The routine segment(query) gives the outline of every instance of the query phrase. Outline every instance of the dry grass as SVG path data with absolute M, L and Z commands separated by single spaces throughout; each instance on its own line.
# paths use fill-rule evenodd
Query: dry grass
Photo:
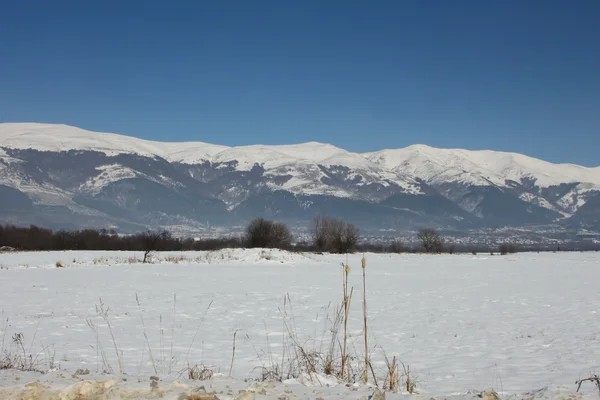
M 55 264 L 56 268 L 64 268 L 64 266 L 62 262 L 58 261 Z
M 158 374 L 158 370 L 157 365 L 152 352 L 152 347 L 150 343 L 146 328 L 145 322 L 143 316 L 143 312 L 141 308 L 141 304 L 139 300 L 138 294 L 136 292 L 135 296 L 137 305 L 140 312 L 140 317 L 143 329 L 143 332 L 146 343 L 149 353 L 150 359 L 152 363 L 154 370 L 155 374 Z
M 42 366 L 46 365 L 50 368 L 53 368 L 55 364 L 55 353 L 50 354 L 47 348 L 42 349 L 42 352 L 35 354 L 31 352 L 31 346 L 26 349 L 25 342 L 25 338 L 23 333 L 15 333 L 11 339 L 11 343 L 7 349 L 4 348 L 5 342 L 6 329 L 5 328 L 2 340 L 2 354 L 0 354 L 0 370 L 14 369 L 19 371 L 42 372 Z M 41 358 L 42 353 L 46 353 L 47 357 L 46 359 Z
M 365 357 L 365 383 L 368 383 L 369 377 L 369 366 L 370 366 L 368 346 L 368 333 L 367 312 L 366 289 L 366 259 L 363 254 L 363 257 L 361 261 L 363 273 L 363 320 L 364 343 Z
M 168 256 L 160 260 L 162 261 L 175 264 L 179 264 L 180 262 L 184 262 L 188 260 L 182 255 L 178 255 L 180 256 Z
M 125 374 L 120 352 L 114 335 L 109 317 L 110 308 L 105 306 L 101 298 L 99 298 L 99 305 L 95 305 L 97 316 L 103 319 L 107 326 L 113 345 L 118 362 L 120 374 Z M 102 360 L 103 368 L 103 373 L 113 373 L 113 369 L 109 362 L 102 344 L 100 340 L 99 329 L 91 319 L 86 319 L 86 323 L 95 334 L 97 358 Z
M 282 326 L 281 345 L 276 347 L 279 354 L 272 354 L 268 328 L 265 323 L 266 345 L 265 352 L 256 351 L 262 366 L 252 371 L 250 375 L 261 381 L 281 381 L 292 378 L 310 379 L 313 384 L 319 385 L 321 376 L 333 377 L 347 384 L 373 381 L 376 387 L 395 392 L 416 393 L 417 384 L 410 369 L 395 356 L 389 360 L 383 351 L 386 363 L 374 371 L 370 356 L 381 357 L 381 352 L 375 351 L 379 346 L 369 350 L 366 275 L 366 260 L 363 255 L 362 261 L 363 307 L 362 332 L 355 336 L 351 334 L 349 318 L 353 289 L 349 284 L 350 265 L 342 262 L 342 303 L 330 304 L 320 310 L 316 320 L 324 322 L 320 338 L 316 332 L 307 339 L 301 339 L 296 324 L 292 301 L 288 293 L 283 299 L 283 306 L 279 308 Z M 151 344 L 140 299 L 136 293 L 136 301 L 139 311 L 144 340 L 144 354 L 148 356 L 155 373 L 171 373 L 171 368 L 178 363 L 173 356 L 173 341 L 175 330 L 175 318 L 177 310 L 177 297 L 173 296 L 173 319 L 169 322 L 171 333 L 169 356 L 168 341 L 164 341 L 163 319 L 160 315 L 160 353 Z M 201 360 L 190 361 L 189 357 L 204 319 L 212 305 L 210 301 L 191 341 L 187 354 L 181 361 L 186 366 L 179 374 L 191 380 L 207 380 L 214 376 L 216 366 L 206 367 Z M 40 361 L 23 350 L 22 338 L 16 337 L 13 341 L 13 347 L 21 349 L 10 357 L 5 356 L 0 359 L 0 366 L 4 368 L 31 369 Z M 97 308 L 97 316 L 104 322 L 102 334 L 110 336 L 119 365 L 119 373 L 124 373 L 120 352 L 112 332 L 109 309 L 101 301 Z M 98 371 L 114 373 L 100 339 L 100 329 L 93 321 L 87 320 L 89 326 L 95 334 L 98 365 Z M 228 367 L 229 375 L 233 375 L 236 352 L 236 341 L 241 338 L 236 329 L 233 333 L 231 362 Z M 162 261 L 177 263 L 185 260 L 184 255 L 165 257 Z M 132 257 L 128 260 L 135 264 L 141 262 L 139 258 Z M 94 259 L 96 263 L 107 259 Z M 383 385 L 379 387 L 378 378 Z
M 382 389 L 396 392 L 404 391 L 415 394 L 417 383 L 413 377 L 410 368 L 405 366 L 395 355 L 390 362 L 383 351 L 387 368 L 383 371 L 375 371 L 371 363 L 368 340 L 368 323 L 366 305 L 366 260 L 363 260 L 363 334 L 359 337 L 352 337 L 349 333 L 349 307 L 354 289 L 347 284 L 351 268 L 346 264 L 342 264 L 343 272 L 342 281 L 343 303 L 333 308 L 334 313 L 329 319 L 329 311 L 325 318 L 326 323 L 322 333 L 320 346 L 315 343 L 316 333 L 313 338 L 305 341 L 301 340 L 296 329 L 292 303 L 289 294 L 284 297 L 283 306 L 279 309 L 283 324 L 282 344 L 277 347 L 283 350 L 280 356 L 274 356 L 268 349 L 266 353 L 256 353 L 263 364 L 257 379 L 263 381 L 281 381 L 292 378 L 309 379 L 312 384 L 320 385 L 320 376 L 330 376 L 348 384 L 372 381 L 379 388 L 377 372 L 379 372 L 383 382 Z M 364 353 L 357 351 L 356 346 L 361 340 L 364 345 Z M 267 349 L 272 348 L 267 335 Z M 266 325 L 264 333 L 269 333 Z
M 353 288 L 352 287 L 348 293 L 348 277 L 350 272 L 350 268 L 348 264 L 344 265 L 342 262 L 343 272 L 343 283 L 342 285 L 344 297 L 343 302 L 344 315 L 343 324 L 344 325 L 343 342 L 341 365 L 341 379 L 345 381 L 346 375 L 346 365 L 348 361 L 347 345 L 348 335 L 348 320 L 351 300 L 353 292 Z
M 274 356 L 269 350 L 265 353 L 256 352 L 263 364 L 258 379 L 264 381 L 281 381 L 286 379 L 303 377 L 309 379 L 313 384 L 320 385 L 319 377 L 323 375 L 333 377 L 347 384 L 372 381 L 379 388 L 378 376 L 371 363 L 368 340 L 368 323 L 366 305 L 366 259 L 363 263 L 363 334 L 358 337 L 352 337 L 349 332 L 349 307 L 354 289 L 347 284 L 351 268 L 346 264 L 342 264 L 343 271 L 342 282 L 343 299 L 342 304 L 331 308 L 334 312 L 330 319 L 328 311 L 319 346 L 315 341 L 317 333 L 310 339 L 303 342 L 297 333 L 291 298 L 289 294 L 284 297 L 283 306 L 279 309 L 283 324 L 282 344 L 277 347 L 283 350 L 280 356 Z M 416 383 L 408 367 L 404 367 L 404 375 L 400 375 L 400 361 L 394 356 L 390 363 L 386 356 L 387 370 L 379 375 L 383 378 L 383 385 L 386 390 L 400 391 L 400 388 L 405 388 L 411 393 L 416 393 Z M 356 346 L 361 340 L 364 345 L 364 353 L 357 351 Z M 267 349 L 271 348 L 267 335 Z M 265 333 L 269 332 L 265 325 Z M 326 310 L 332 310 L 329 305 Z
M 398 392 L 400 389 L 400 377 L 398 371 L 398 364 L 395 355 L 390 363 L 389 359 L 385 355 L 385 359 L 387 370 L 387 372 L 384 380 L 383 387 L 384 390 L 388 390 L 394 392 Z
M 410 368 L 409 364 L 408 366 L 401 362 L 400 362 L 403 368 L 404 372 L 403 376 L 404 380 L 404 385 L 403 383 L 404 388 L 408 393 L 413 394 L 417 393 L 416 389 L 416 385 L 417 383 L 411 375 Z
M 188 375 L 188 379 L 193 380 L 198 380 L 202 381 L 211 379 L 212 378 L 214 374 L 213 370 L 210 369 L 206 367 L 200 367 L 196 364 L 195 366 L 187 368 Z

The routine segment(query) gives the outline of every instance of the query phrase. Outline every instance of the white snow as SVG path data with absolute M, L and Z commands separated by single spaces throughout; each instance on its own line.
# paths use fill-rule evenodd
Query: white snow
M 240 164 L 240 169 L 251 169 L 254 164 L 264 165 L 268 169 L 297 164 L 341 165 L 354 169 L 381 172 L 381 167 L 386 168 L 390 177 L 398 178 L 391 171 L 416 174 L 418 178 L 430 180 L 444 176 L 459 176 L 466 181 L 484 182 L 488 180 L 503 185 L 506 178 L 518 181 L 525 177 L 537 179 L 537 184 L 543 187 L 568 182 L 585 182 L 600 185 L 600 167 L 589 168 L 571 164 L 554 164 L 519 154 L 486 150 L 474 151 L 459 149 L 438 149 L 423 145 L 413 145 L 405 148 L 360 154 L 347 151 L 329 144 L 314 142 L 292 145 L 260 145 L 229 147 L 198 142 L 157 142 L 117 134 L 94 132 L 66 125 L 30 123 L 0 123 L 0 147 L 25 149 L 30 148 L 44 151 L 93 150 L 108 154 L 129 153 L 159 157 L 172 161 L 192 164 L 207 161 L 215 163 L 237 160 Z
M 173 161 L 185 162 L 190 157 L 195 161 L 207 159 L 212 155 L 227 147 L 197 142 L 163 143 L 111 133 L 94 132 L 62 124 L 15 123 L 0 123 L 0 146 L 9 148 L 26 149 L 30 148 L 45 151 L 91 150 L 101 152 L 110 155 L 125 153 L 130 154 L 137 154 L 152 157 L 161 157 Z
M 105 186 L 110 183 L 129 178 L 134 178 L 139 175 L 137 172 L 130 168 L 117 164 L 110 164 L 97 167 L 96 170 L 101 171 L 99 175 L 92 177 L 87 181 L 81 185 L 80 190 L 90 193 L 98 193 Z
M 357 172 L 365 182 L 387 184 L 386 180 L 394 182 L 410 193 L 420 193 L 417 183 L 411 178 L 399 176 L 376 165 L 359 154 L 350 152 L 328 144 L 315 142 L 293 145 L 257 145 L 229 147 L 198 142 L 166 143 L 150 141 L 111 133 L 98 133 L 64 125 L 25 123 L 0 123 L 0 146 L 23 149 L 32 148 L 44 151 L 93 150 L 112 155 L 123 153 L 137 154 L 150 157 L 160 157 L 169 161 L 190 164 L 209 162 L 214 164 L 236 162 L 236 171 L 249 171 L 257 165 L 264 167 L 266 175 L 284 174 L 288 172 L 297 176 L 285 188 L 296 194 L 325 194 L 351 197 L 353 193 L 322 183 L 321 178 L 326 176 L 319 165 L 330 166 L 341 165 Z M 108 182 L 118 179 L 118 174 L 113 177 L 107 172 L 96 182 Z M 92 182 L 84 187 L 96 187 Z M 311 185 L 306 185 L 307 180 Z
M 413 174 L 422 179 L 433 182 L 441 182 L 449 180 L 474 184 L 487 184 L 491 182 L 500 186 L 505 186 L 505 179 L 520 182 L 522 178 L 535 178 L 537 186 L 546 187 L 562 183 L 583 182 L 591 183 L 600 186 L 600 168 L 589 168 L 571 164 L 554 164 L 520 154 L 485 150 L 476 151 L 460 149 L 440 149 L 422 145 L 413 145 L 402 149 L 386 150 L 363 154 L 368 159 L 397 172 Z
M 320 349 L 335 305 L 341 302 L 341 264 L 346 256 L 286 253 L 282 251 L 257 249 L 210 252 L 157 253 L 154 264 L 139 264 L 140 252 L 41 252 L 0 254 L 0 309 L 2 319 L 0 336 L 6 336 L 5 349 L 13 334 L 23 332 L 27 344 L 44 360 L 55 351 L 56 370 L 38 378 L 56 388 L 79 382 L 69 377 L 78 368 L 91 370 L 94 379 L 107 380 L 111 377 L 94 375 L 99 366 L 96 338 L 86 322 L 88 318 L 101 330 L 99 339 L 113 368 L 118 372 L 118 364 L 106 324 L 95 312 L 100 299 L 109 310 L 109 318 L 128 381 L 119 383 L 123 388 L 148 387 L 148 376 L 155 375 L 144 338 L 144 324 L 164 388 L 179 379 L 186 385 L 238 390 L 251 386 L 243 380 L 258 375 L 256 368 L 268 362 L 268 348 L 276 361 L 282 357 L 284 296 L 290 295 L 295 332 L 307 348 Z M 423 396 L 446 398 L 462 393 L 461 398 L 476 399 L 469 391 L 493 388 L 507 398 L 576 398 L 574 381 L 598 372 L 600 361 L 600 293 L 597 288 L 600 260 L 599 253 L 526 253 L 507 256 L 444 255 L 440 256 L 367 254 L 367 296 L 369 315 L 369 336 L 373 365 L 378 375 L 384 373 L 383 350 L 408 364 Z M 362 319 L 360 255 L 349 256 L 350 282 L 354 289 L 349 326 L 351 348 L 362 354 Z M 302 398 L 359 398 L 373 390 L 364 388 L 305 386 L 311 382 L 301 379 L 286 383 L 292 393 Z M 231 364 L 233 332 L 237 331 L 233 379 L 223 377 L 194 384 L 178 375 L 187 363 L 204 365 L 227 375 Z M 0 374 L 0 387 L 19 387 L 36 378 L 6 370 Z M 285 383 L 268 389 L 266 399 L 275 399 L 287 388 Z M 168 373 L 172 339 L 174 364 Z M 592 384 L 583 386 L 585 393 L 594 394 Z M 59 260 L 65 268 L 55 268 Z M 234 398 L 226 393 L 219 398 Z
M 213 164 L 237 162 L 235 169 L 239 171 L 249 171 L 257 165 L 265 169 L 265 175 L 292 175 L 291 179 L 280 187 L 295 194 L 326 194 L 341 197 L 357 197 L 355 191 L 324 183 L 326 175 L 321 166 L 331 168 L 337 166 L 348 168 L 350 173 L 360 177 L 361 181 L 352 187 L 375 183 L 385 186 L 394 183 L 403 188 L 406 193 L 422 193 L 416 178 L 431 184 L 462 183 L 469 185 L 492 185 L 507 187 L 506 181 L 534 180 L 537 186 L 542 187 L 579 182 L 584 185 L 569 193 L 559 202 L 566 208 L 560 212 L 575 212 L 586 200 L 571 201 L 582 190 L 600 190 L 600 167 L 589 168 L 571 164 L 554 164 L 519 154 L 486 150 L 482 151 L 473 151 L 461 149 L 438 149 L 423 145 L 414 145 L 402 149 L 382 150 L 377 152 L 360 154 L 347 151 L 329 144 L 314 142 L 290 145 L 258 145 L 230 147 L 197 142 L 166 143 L 146 140 L 116 134 L 93 132 L 65 125 L 26 123 L 2 123 L 0 127 L 0 147 L 25 149 L 29 148 L 52 151 L 75 150 L 93 150 L 109 154 L 128 153 L 162 158 L 175 163 L 194 164 L 208 162 Z M 84 187 L 96 188 L 103 182 L 118 180 L 122 170 L 106 171 L 93 183 L 87 183 Z M 522 199 L 541 204 L 537 197 L 526 196 Z M 230 199 L 229 205 L 237 203 L 240 199 Z M 9 159 L 4 153 L 0 153 L 1 159 Z
M 578 185 L 572 190 L 560 198 L 557 203 L 563 207 L 568 210 L 576 210 L 587 202 L 586 193 L 598 190 L 598 189 L 595 185 L 587 183 L 583 183 Z

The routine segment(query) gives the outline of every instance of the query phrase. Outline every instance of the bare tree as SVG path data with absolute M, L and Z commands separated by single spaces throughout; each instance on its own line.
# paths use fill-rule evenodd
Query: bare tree
M 442 252 L 443 248 L 443 239 L 439 235 L 434 229 L 426 228 L 428 229 L 423 229 L 418 232 L 417 237 L 424 251 L 428 253 L 438 253 Z
M 389 244 L 387 251 L 391 253 L 401 253 L 406 251 L 405 247 L 401 240 L 395 240 Z
M 259 218 L 252 221 L 246 228 L 245 241 L 247 246 L 251 248 L 278 248 L 282 249 L 291 247 L 292 236 L 289 230 L 285 224 L 264 219 L 265 218 Z
M 169 242 L 172 238 L 170 232 L 163 230 L 158 232 L 150 231 L 146 231 L 140 234 L 141 245 L 144 253 L 143 263 L 146 263 L 151 255 L 151 252 L 155 251 L 159 251 L 164 249 L 167 242 Z
M 504 243 L 499 246 L 499 253 L 500 251 L 501 255 L 505 255 L 515 253 L 517 252 L 517 250 L 516 246 L 510 243 Z
M 313 218 L 312 228 L 313 234 L 313 245 L 317 250 L 321 251 L 325 250 L 327 244 L 326 229 L 324 229 L 324 217 L 317 216 Z
M 314 217 L 312 226 L 313 236 L 313 246 L 320 251 L 327 251 L 339 253 L 345 253 L 354 249 L 360 237 L 359 229 L 355 226 L 338 219 L 324 216 Z

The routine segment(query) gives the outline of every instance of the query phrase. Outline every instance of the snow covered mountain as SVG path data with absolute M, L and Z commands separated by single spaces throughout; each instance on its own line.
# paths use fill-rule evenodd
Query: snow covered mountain
M 0 123 L 0 222 L 45 224 L 54 227 L 112 227 L 128 230 L 157 226 L 195 230 L 238 225 L 260 215 L 304 225 L 316 214 L 336 215 L 372 229 L 402 230 L 425 226 L 459 229 L 509 225 L 569 224 L 594 229 L 600 226 L 597 210 L 600 196 L 600 168 L 588 168 L 575 165 L 558 165 L 513 153 L 432 148 L 422 145 L 364 154 L 353 153 L 328 144 L 313 142 L 295 145 L 268 146 L 264 145 L 229 147 L 198 142 L 168 143 L 150 141 L 116 134 L 93 132 L 65 125 L 26 123 Z
M 587 200 L 590 196 L 594 196 L 600 188 L 600 168 L 588 168 L 571 164 L 554 164 L 520 154 L 491 151 L 473 151 L 458 149 L 438 149 L 422 145 L 414 145 L 403 149 L 387 150 L 366 154 L 366 158 L 397 173 L 416 177 L 439 190 L 444 195 L 455 201 L 459 201 L 464 192 L 474 187 L 490 186 L 516 194 L 520 199 L 559 212 L 565 217 L 575 213 Z

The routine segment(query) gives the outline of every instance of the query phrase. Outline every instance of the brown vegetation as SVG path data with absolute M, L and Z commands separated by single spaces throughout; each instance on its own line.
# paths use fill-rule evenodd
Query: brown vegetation
M 252 248 L 277 248 L 284 249 L 291 248 L 292 236 L 286 225 L 280 222 L 271 221 L 263 218 L 259 218 L 254 220 L 247 226 L 244 241 L 247 247 Z
M 433 229 L 423 229 L 418 232 L 417 237 L 419 241 L 424 252 L 429 253 L 441 253 L 443 250 L 443 240 L 437 232 Z
M 360 233 L 358 228 L 352 224 L 346 222 L 335 218 L 323 216 L 314 217 L 312 226 L 313 246 L 317 251 L 326 251 L 334 253 L 346 253 L 354 250 L 360 237 Z

